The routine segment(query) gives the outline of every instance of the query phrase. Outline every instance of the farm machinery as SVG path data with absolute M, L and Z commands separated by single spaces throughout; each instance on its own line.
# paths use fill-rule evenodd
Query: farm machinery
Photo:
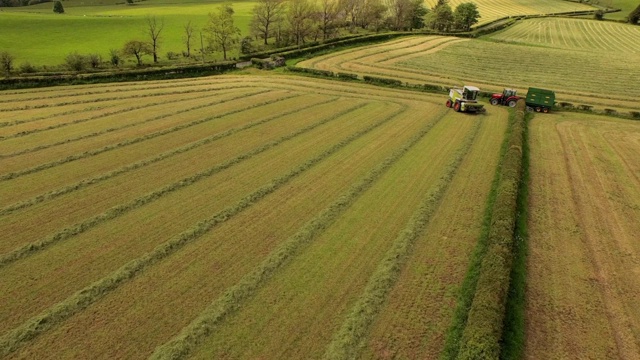
M 482 113 L 486 111 L 484 105 L 477 103 L 477 98 L 480 90 L 476 87 L 470 86 L 465 86 L 462 88 L 451 88 L 449 92 L 449 98 L 446 103 L 446 107 L 453 108 L 457 112 L 465 112 Z
M 547 113 L 555 105 L 555 93 L 550 90 L 535 88 L 529 88 L 525 98 L 526 109 L 529 113 L 534 111 Z M 521 97 L 517 96 L 517 90 L 505 88 L 502 94 L 493 94 L 490 101 L 491 105 L 507 105 L 514 108 L 516 104 Z

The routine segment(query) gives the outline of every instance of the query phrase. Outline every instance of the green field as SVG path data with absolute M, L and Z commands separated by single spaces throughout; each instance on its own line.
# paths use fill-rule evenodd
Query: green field
M 190 20 L 198 32 L 208 20 L 208 13 L 215 11 L 217 6 L 224 2 L 216 0 L 181 3 L 157 0 L 152 0 L 136 3 L 132 5 L 91 3 L 78 0 L 64 1 L 65 14 L 53 14 L 51 2 L 22 8 L 2 8 L 0 15 L 0 49 L 5 49 L 15 56 L 17 65 L 28 61 L 33 65 L 61 65 L 66 55 L 75 51 L 82 54 L 98 53 L 107 61 L 110 49 L 121 49 L 126 41 L 136 39 L 148 41 L 146 33 L 146 17 L 152 15 L 165 22 L 159 54 L 163 59 L 168 51 L 179 53 L 186 50 L 183 40 L 185 24 Z M 234 21 L 244 36 L 248 35 L 249 23 L 254 2 L 250 1 L 240 1 L 232 3 L 235 12 Z M 200 48 L 199 32 L 191 48 Z M 211 58 L 216 57 L 222 60 L 222 54 L 214 54 Z M 145 56 L 146 64 L 153 59 L 149 56 Z M 229 56 L 238 56 L 236 50 Z
M 480 39 L 469 40 L 450 37 L 409 37 L 379 45 L 337 52 L 303 61 L 299 66 L 328 70 L 397 78 L 410 83 L 440 84 L 446 86 L 469 84 L 478 86 L 485 91 L 501 91 L 503 87 L 517 88 L 522 95 L 530 87 L 550 88 L 556 92 L 558 101 L 591 105 L 599 109 L 612 108 L 622 111 L 638 111 L 640 107 L 636 99 L 640 96 L 640 87 L 631 85 L 640 83 L 640 63 L 628 60 L 638 54 L 638 48 L 630 44 L 640 43 L 640 28 L 631 25 L 575 19 L 532 19 L 521 21 L 505 30 Z
M 490 115 L 470 116 L 442 107 L 443 96 L 284 76 L 223 76 L 198 79 L 8 91 L 0 92 L 0 304 L 0 354 L 15 358 L 142 358 L 186 352 L 196 357 L 267 358 L 318 358 L 338 349 L 361 352 L 434 355 L 440 353 L 456 304 L 458 290 L 479 237 L 507 123 L 508 110 L 499 108 Z M 389 304 L 361 317 L 358 304 L 372 295 L 389 299 Z M 354 322 L 362 325 L 373 339 L 343 332 Z M 402 329 L 401 337 L 389 335 L 383 327 Z M 422 326 L 438 330 L 425 335 Z M 202 333 L 203 327 L 216 329 L 215 333 Z M 424 344 L 410 340 L 424 335 Z M 350 348 L 355 340 L 362 348 Z M 404 325 L 419 318 L 413 327 Z

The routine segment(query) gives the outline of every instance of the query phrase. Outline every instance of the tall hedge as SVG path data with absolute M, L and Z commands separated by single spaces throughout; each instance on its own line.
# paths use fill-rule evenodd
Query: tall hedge
M 516 209 L 518 189 L 522 174 L 522 151 L 525 125 L 524 116 L 525 103 L 521 99 L 516 106 L 515 121 L 501 169 L 500 178 L 490 226 L 487 252 L 482 261 L 478 283 L 467 321 L 460 344 L 460 349 L 457 359 L 464 360 L 470 359 L 497 360 L 500 355 L 500 341 L 502 337 L 506 301 L 508 293 L 513 256 L 514 231 L 516 219 Z

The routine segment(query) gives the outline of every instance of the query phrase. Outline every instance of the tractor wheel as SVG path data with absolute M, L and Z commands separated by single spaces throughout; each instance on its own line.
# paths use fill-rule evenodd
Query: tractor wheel
M 511 100 L 508 102 L 508 106 L 513 108 L 514 107 L 516 106 L 517 102 L 516 100 Z
M 491 105 L 494 105 L 495 106 L 499 104 L 499 100 L 495 98 L 492 98 L 490 101 Z
M 461 110 L 461 106 L 459 102 L 456 102 L 454 105 L 454 109 L 456 112 L 460 112 Z
M 447 99 L 446 106 L 447 108 L 451 108 L 452 107 L 452 103 L 450 99 L 448 101 Z
M 546 108 L 546 107 L 542 109 L 543 113 L 548 113 L 549 112 L 549 108 Z

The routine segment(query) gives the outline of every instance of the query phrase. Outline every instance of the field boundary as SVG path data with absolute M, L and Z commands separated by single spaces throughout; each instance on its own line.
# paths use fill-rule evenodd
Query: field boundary
M 460 347 L 456 358 L 461 360 L 482 358 L 487 359 L 498 359 L 501 352 L 501 345 L 508 293 L 513 262 L 514 235 L 517 213 L 517 198 L 522 175 L 523 144 L 525 127 L 524 101 L 520 100 L 515 110 L 515 121 L 509 137 L 508 147 L 500 169 L 500 177 L 488 237 L 487 251 L 482 260 L 476 290 L 469 311 L 468 319 L 460 340 Z

